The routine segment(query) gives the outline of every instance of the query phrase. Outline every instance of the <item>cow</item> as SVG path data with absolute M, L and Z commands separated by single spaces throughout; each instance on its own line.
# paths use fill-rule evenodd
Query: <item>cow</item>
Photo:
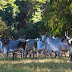
M 56 42 L 57 40 L 57 43 L 61 43 L 62 39 L 56 36 L 55 39 Z M 64 53 L 65 57 L 66 57 L 66 56 L 65 52 L 61 51 L 60 50 L 61 57 Z
M 55 39 L 51 37 L 46 35 L 42 35 L 42 41 L 45 41 L 49 44 L 52 51 L 55 52 L 55 59 L 56 57 L 56 53 L 58 53 L 58 57 L 60 57 L 60 47 L 59 42 L 58 44 L 56 40 L 55 42 Z
M 44 50 L 45 50 L 45 46 L 43 42 L 42 42 L 40 38 L 38 41 L 37 39 L 37 56 L 38 58 L 38 53 L 41 53 L 41 57 Z
M 50 43 L 51 49 L 55 52 L 55 56 L 56 58 L 56 53 L 58 53 L 59 58 L 60 56 L 61 51 L 62 52 L 66 52 L 69 51 L 69 56 L 70 54 L 69 48 L 70 46 L 67 41 L 67 40 L 71 39 L 67 36 L 66 35 L 65 33 L 65 37 L 61 39 L 57 37 L 56 39 L 53 38 L 46 35 L 43 36 L 42 40 L 45 40 L 46 38 L 46 41 L 49 45 Z
M 72 60 L 72 38 L 71 38 L 67 36 L 65 36 L 65 38 L 64 36 L 62 40 L 65 44 L 66 45 L 67 45 L 69 51 L 69 55 L 71 62 Z
M 33 39 L 27 39 L 26 42 L 26 52 L 28 56 L 29 51 L 30 52 L 30 56 L 31 58 L 31 53 L 33 53 L 33 57 L 34 57 L 34 53 L 35 53 L 37 49 L 36 45 L 37 47 L 37 42 Z M 26 56 L 26 57 L 27 57 L 27 56 Z
M 44 40 L 43 42 L 41 38 L 36 38 L 38 39 L 35 39 L 37 43 L 37 56 L 38 58 L 38 53 L 41 53 L 41 57 L 43 52 L 45 52 L 45 58 L 47 54 L 48 57 L 49 53 L 50 53 L 51 56 L 52 51 L 49 44 L 47 44 Z
M 12 53 L 13 53 L 13 57 L 14 59 L 14 55 L 20 51 L 22 50 L 23 54 L 23 59 L 24 57 L 25 50 L 26 42 L 27 41 L 22 42 L 21 40 L 15 40 L 17 41 L 11 40 L 8 38 L 9 39 L 5 38 L 0 38 L 0 41 L 2 41 L 2 48 L 1 52 L 7 53 L 7 60 L 9 56 L 9 52 Z
M 50 56 L 52 56 L 52 51 L 51 47 L 46 41 L 46 39 L 44 40 L 43 41 L 44 35 L 41 35 L 42 42 L 44 43 L 45 47 L 46 55 L 48 56 L 50 52 Z

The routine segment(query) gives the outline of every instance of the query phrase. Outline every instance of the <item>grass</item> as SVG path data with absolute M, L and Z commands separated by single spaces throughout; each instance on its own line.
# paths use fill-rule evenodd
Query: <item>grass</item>
M 29 58 L 31 57 L 27 58 L 23 59 L 24 58 L 19 58 L 12 60 L 12 59 L 10 56 L 8 61 L 6 58 L 0 58 L 0 72 L 72 72 L 72 62 L 70 62 L 69 58 L 65 57 L 59 58 L 61 59 L 56 58 L 55 60 L 55 58 L 45 57 L 40 57 L 36 58 L 38 57 L 32 58 L 33 57 Z

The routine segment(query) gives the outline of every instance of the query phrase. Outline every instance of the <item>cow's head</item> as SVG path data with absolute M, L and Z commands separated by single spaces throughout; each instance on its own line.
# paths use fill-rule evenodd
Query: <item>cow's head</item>
M 41 35 L 42 42 L 45 42 L 47 37 L 47 35 Z
M 66 36 L 64 36 L 61 41 L 63 42 L 67 42 L 68 44 L 72 44 L 72 39 Z
M 67 41 L 67 38 L 68 37 L 64 36 L 61 41 L 62 42 Z
M 7 39 L 3 37 L 0 37 L 0 41 L 2 42 L 2 45 L 8 44 L 10 42 L 9 38 Z

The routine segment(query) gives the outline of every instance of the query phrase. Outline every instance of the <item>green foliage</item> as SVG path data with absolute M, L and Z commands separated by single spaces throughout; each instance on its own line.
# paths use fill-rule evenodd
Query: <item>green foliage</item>
M 40 33 L 42 34 L 46 34 L 47 30 L 49 35 L 50 33 L 50 32 L 55 35 L 55 36 L 59 34 L 62 37 L 64 33 L 64 32 L 68 30 L 69 31 L 69 35 L 72 35 L 72 24 L 71 26 L 72 20 L 71 22 L 72 16 L 72 1 L 70 0 L 0 0 L 0 15 L 2 18 L 0 28 L 2 28 L 0 31 L 1 31 L 5 32 L 7 30 L 3 29 L 2 26 L 2 25 L 6 27 L 8 27 L 8 32 L 6 32 L 9 35 L 15 37 L 13 38 L 17 39 L 19 38 L 18 34 L 18 32 L 20 36 L 24 36 L 24 34 L 26 38 L 33 38 L 40 37 Z M 3 37 L 4 33 L 0 32 Z
M 8 28 L 4 22 L 4 20 L 3 22 L 1 16 L 0 19 L 0 36 L 4 36 L 7 31 Z
M 71 12 L 69 8 L 70 4 L 70 3 L 66 1 L 61 1 L 59 2 L 47 3 L 46 9 L 44 10 L 43 15 L 44 24 L 46 27 L 48 31 L 48 32 L 52 32 L 52 34 L 56 35 L 61 33 L 61 30 L 64 34 L 65 30 L 69 30 L 71 23 Z M 65 28 L 67 29 L 64 29 Z
M 31 3 L 27 1 L 22 1 L 16 0 L 15 3 L 18 7 L 18 11 L 19 9 L 20 13 L 18 13 L 16 17 L 16 21 L 19 22 L 18 27 L 18 29 L 23 28 L 25 27 L 29 20 L 32 14 L 32 12 L 33 8 Z

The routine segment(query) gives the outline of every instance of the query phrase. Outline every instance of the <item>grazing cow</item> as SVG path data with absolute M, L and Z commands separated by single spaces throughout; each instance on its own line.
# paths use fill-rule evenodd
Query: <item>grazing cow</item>
M 37 49 L 36 48 L 37 42 L 33 39 L 27 39 L 26 42 L 26 51 L 27 55 L 29 51 L 30 52 L 30 56 L 31 58 L 31 53 L 33 53 L 33 57 L 34 57 L 34 53 L 35 53 Z M 26 55 L 26 57 L 27 57 L 27 56 Z
M 2 51 L 1 49 L 2 53 L 4 50 L 4 53 L 7 53 L 7 60 L 9 56 L 9 52 L 13 53 L 13 59 L 15 54 L 16 53 L 22 50 L 23 54 L 23 58 L 24 56 L 24 55 L 26 43 L 25 41 L 23 42 L 20 40 L 13 41 L 8 39 L 2 38 L 1 37 L 2 45 Z

